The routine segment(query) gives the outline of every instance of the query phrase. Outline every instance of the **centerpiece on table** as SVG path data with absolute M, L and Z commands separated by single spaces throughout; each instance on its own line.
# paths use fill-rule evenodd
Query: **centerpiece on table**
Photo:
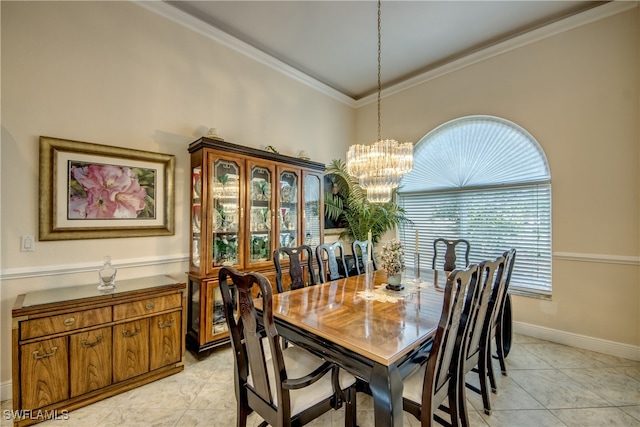
M 387 288 L 391 290 L 400 290 L 404 287 L 401 285 L 402 273 L 406 268 L 404 257 L 404 248 L 401 242 L 394 238 L 393 240 L 389 241 L 383 246 L 381 256 L 381 265 L 387 275 L 388 284 Z

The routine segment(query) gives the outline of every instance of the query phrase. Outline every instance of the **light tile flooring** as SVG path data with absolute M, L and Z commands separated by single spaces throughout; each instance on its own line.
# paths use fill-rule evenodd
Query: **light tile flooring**
M 516 334 L 512 350 L 507 360 L 508 376 L 500 376 L 497 360 L 494 365 L 498 376 L 498 394 L 492 396 L 492 415 L 484 415 L 480 396 L 468 390 L 467 399 L 472 426 L 536 426 L 640 426 L 640 362 L 628 360 L 544 341 Z M 228 347 L 212 353 L 208 358 L 197 360 L 188 353 L 186 368 L 180 373 L 69 413 L 69 420 L 45 421 L 38 426 L 201 426 L 224 427 L 235 426 L 235 404 L 232 355 Z M 358 423 L 360 427 L 374 426 L 372 402 L 369 396 L 358 393 Z M 344 409 L 328 413 L 309 425 L 316 427 L 334 427 L 343 425 Z M 419 426 L 419 421 L 409 414 L 404 413 L 404 426 Z M 261 420 L 253 413 L 248 426 L 256 426 Z M 2 402 L 3 414 L 12 407 L 9 400 Z M 3 416 L 1 426 L 11 425 Z M 473 382 L 473 374 L 469 373 L 468 382 Z

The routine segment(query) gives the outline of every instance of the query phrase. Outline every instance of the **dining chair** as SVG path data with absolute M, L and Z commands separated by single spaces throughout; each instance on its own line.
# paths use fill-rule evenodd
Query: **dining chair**
M 368 241 L 356 241 L 358 240 L 352 242 L 352 250 L 357 276 L 365 272 L 365 258 L 367 257 Z M 374 270 L 377 270 L 377 265 L 374 257 L 372 253 L 373 266 Z M 373 253 L 373 247 L 372 250 Z
M 502 374 L 506 376 L 507 373 L 505 361 L 506 353 L 505 345 L 507 340 L 507 328 L 510 335 L 511 325 L 507 325 L 504 317 L 505 307 L 508 298 L 507 294 L 516 257 L 516 248 L 504 252 L 502 256 L 505 258 L 505 274 L 503 276 L 503 285 L 499 295 L 495 296 L 496 303 L 497 307 L 494 313 L 494 317 L 492 320 L 492 324 L 490 340 L 495 338 L 497 358 L 500 364 Z M 490 380 L 492 380 L 492 387 L 495 388 L 495 378 L 494 380 L 492 365 L 489 365 Z
M 279 293 L 289 290 L 298 289 L 310 285 L 316 285 L 316 280 L 313 268 L 313 251 L 309 245 L 302 245 L 297 247 L 281 247 L 276 249 L 273 254 L 273 258 L 276 271 L 276 286 Z M 291 281 L 289 285 L 286 290 L 283 281 L 281 261 L 287 257 L 289 261 L 289 276 Z M 305 267 L 308 278 L 308 281 L 305 280 Z
M 235 390 L 237 402 L 237 427 L 245 427 L 248 415 L 254 410 L 264 421 L 259 426 L 298 426 L 306 424 L 332 409 L 339 409 L 344 403 L 346 408 L 345 427 L 356 426 L 356 379 L 345 371 L 298 346 L 290 346 L 283 350 L 279 344 L 280 337 L 275 326 L 272 301 L 273 292 L 269 281 L 260 273 L 240 273 L 232 267 L 222 267 L 219 272 L 219 284 L 234 354 L 235 376 Z M 261 314 L 255 309 L 252 291 L 253 286 L 258 286 L 262 299 L 263 308 Z
M 319 273 L 319 282 L 323 283 L 341 278 L 348 277 L 348 273 L 345 258 L 344 248 L 341 242 L 335 242 L 332 244 L 321 244 L 316 247 L 316 255 Z M 325 254 L 326 256 L 328 274 L 325 275 L 325 270 L 324 266 Z M 341 274 L 338 262 L 341 263 L 344 275 Z M 340 258 L 337 257 L 337 253 L 339 250 Z
M 421 421 L 421 426 L 431 426 L 436 421 L 444 425 L 459 426 L 459 385 L 458 380 L 460 359 L 464 345 L 463 338 L 466 334 L 467 320 L 474 304 L 478 300 L 470 297 L 475 292 L 479 271 L 477 264 L 473 264 L 466 269 L 455 270 L 449 275 L 445 286 L 443 308 L 427 361 L 416 371 L 411 374 L 404 380 L 403 399 L 403 409 Z M 436 413 L 436 409 L 442 409 L 450 415 L 450 424 Z M 448 408 L 441 404 L 448 399 Z
M 491 326 L 493 318 L 493 311 L 496 307 L 494 296 L 499 292 L 499 287 L 503 285 L 501 278 L 504 270 L 505 260 L 502 256 L 492 261 L 484 261 L 479 264 L 479 275 L 476 293 L 477 302 L 474 309 L 469 315 L 467 333 L 465 339 L 466 347 L 461 360 L 459 404 L 461 421 L 462 426 L 470 424 L 466 405 L 465 390 L 468 388 L 481 394 L 485 413 L 490 416 L 491 408 L 488 387 L 489 377 L 488 370 L 491 363 L 491 356 L 489 343 Z M 466 382 L 466 375 L 472 371 L 478 374 L 479 388 Z
M 453 240 L 442 238 L 436 238 L 433 242 L 433 252 L 432 269 L 438 269 L 437 266 L 439 263 L 438 247 L 444 245 L 445 247 L 443 269 L 445 271 L 452 271 L 457 268 L 456 259 L 457 261 L 456 248 L 459 244 L 464 246 L 465 268 L 469 263 L 470 243 L 464 239 L 459 239 Z

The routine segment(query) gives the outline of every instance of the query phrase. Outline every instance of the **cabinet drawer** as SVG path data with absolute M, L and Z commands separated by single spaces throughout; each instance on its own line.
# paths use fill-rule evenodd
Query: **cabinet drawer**
M 111 307 L 104 307 L 95 309 L 70 313 L 25 321 L 20 323 L 20 333 L 21 339 L 29 339 L 78 329 L 103 324 L 111 321 Z
M 114 306 L 114 321 L 140 316 L 180 307 L 182 303 L 182 294 L 175 294 L 166 296 L 147 299 L 129 303 L 121 304 Z

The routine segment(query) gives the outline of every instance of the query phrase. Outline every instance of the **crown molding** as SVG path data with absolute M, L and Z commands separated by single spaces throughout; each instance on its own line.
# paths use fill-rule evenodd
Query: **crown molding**
M 616 0 L 532 30 L 498 43 L 442 65 L 382 90 L 381 97 L 391 96 L 461 69 L 510 51 L 616 14 L 638 7 L 638 1 Z M 334 89 L 329 86 L 222 31 L 162 1 L 149 1 L 133 0 L 135 4 L 194 31 L 229 48 L 253 59 L 313 89 L 356 109 L 377 101 L 377 93 L 356 100 Z
M 588 24 L 629 10 L 638 7 L 639 1 L 620 1 L 616 0 L 538 28 L 532 30 L 480 50 L 403 81 L 395 85 L 382 90 L 381 97 L 387 97 L 404 91 L 432 80 L 475 64 L 505 53 Z M 356 101 L 355 109 L 377 101 L 377 94 L 372 94 Z
M 162 1 L 146 1 L 134 0 L 133 3 L 196 32 L 273 69 L 313 89 L 352 107 L 355 107 L 355 100 L 323 83 L 300 71 L 238 39 Z

